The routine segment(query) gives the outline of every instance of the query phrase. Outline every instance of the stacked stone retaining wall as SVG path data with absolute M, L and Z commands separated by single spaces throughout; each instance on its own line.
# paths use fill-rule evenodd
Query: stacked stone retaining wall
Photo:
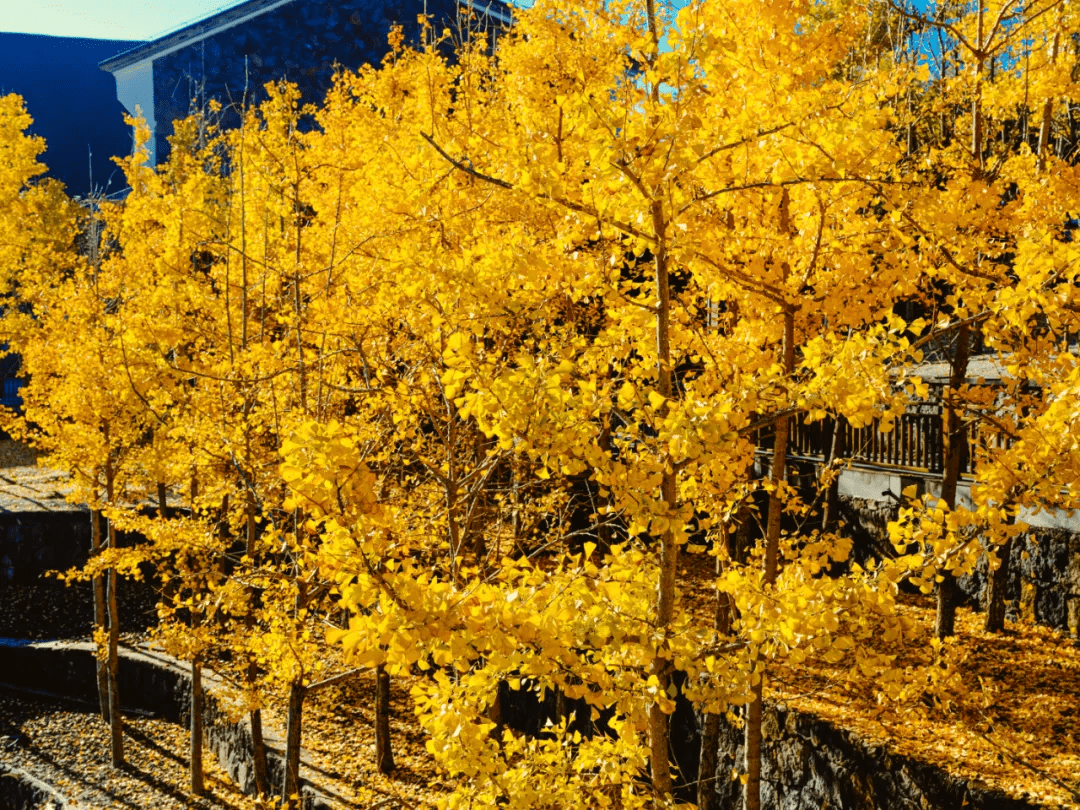
M 0 764 L 0 807 L 4 810 L 38 810 L 38 808 L 48 808 L 52 810 L 84 810 L 83 806 L 69 800 L 56 788 L 19 769 Z
M 1013 544 L 1009 558 L 1009 575 L 1006 593 L 1009 619 L 1015 620 L 1023 615 L 1047 626 L 1076 633 L 1080 622 L 1080 534 L 1061 528 L 1032 527 Z M 853 539 L 856 558 L 879 557 L 894 553 L 888 538 L 888 523 L 896 519 L 900 508 L 897 502 L 841 497 L 841 518 Z M 987 578 L 986 563 L 984 559 L 972 574 L 960 578 L 958 582 L 968 604 L 979 609 L 985 609 L 984 597 Z
M 877 808 L 884 810 L 1028 810 L 1038 806 L 1009 796 L 1004 793 L 954 776 L 939 768 L 861 741 L 853 733 L 781 705 L 766 705 L 763 717 L 762 807 L 772 810 L 870 810 Z M 742 783 L 733 777 L 733 770 L 741 771 L 744 756 L 743 730 L 726 720 L 722 725 L 718 762 L 713 782 L 719 808 L 742 808 Z M 695 740 L 683 740 L 683 746 L 692 746 Z

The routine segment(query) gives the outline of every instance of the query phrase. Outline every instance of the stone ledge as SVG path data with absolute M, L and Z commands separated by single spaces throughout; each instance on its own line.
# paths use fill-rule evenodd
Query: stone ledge
M 55 788 L 21 769 L 0 763 L 0 806 L 6 810 L 37 810 L 44 807 L 50 810 L 88 810 L 84 805 L 69 800 Z

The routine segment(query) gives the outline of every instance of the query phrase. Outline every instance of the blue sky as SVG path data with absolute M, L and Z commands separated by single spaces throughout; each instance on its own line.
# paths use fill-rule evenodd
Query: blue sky
M 147 40 L 218 10 L 236 4 L 235 0 L 123 0 L 4 0 L 0 5 L 0 31 L 104 39 Z

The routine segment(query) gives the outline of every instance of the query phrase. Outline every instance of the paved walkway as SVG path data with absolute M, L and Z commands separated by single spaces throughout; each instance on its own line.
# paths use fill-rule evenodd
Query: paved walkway
M 64 498 L 68 489 L 66 474 L 52 469 L 36 466 L 34 452 L 21 444 L 9 439 L 0 440 L 0 512 L 61 512 L 84 511 L 84 506 L 70 503 Z

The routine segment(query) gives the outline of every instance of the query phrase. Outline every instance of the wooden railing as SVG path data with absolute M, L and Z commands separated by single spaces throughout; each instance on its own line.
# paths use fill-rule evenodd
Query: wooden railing
M 838 457 L 851 459 L 856 464 L 875 467 L 898 468 L 939 476 L 944 468 L 943 420 L 940 403 L 929 402 L 915 405 L 893 423 L 892 430 L 883 432 L 878 421 L 858 429 L 842 419 L 840 442 L 836 449 Z M 831 417 L 808 424 L 799 418 L 792 419 L 788 447 L 789 457 L 824 461 L 830 457 L 836 420 Z M 976 457 L 975 442 L 989 443 L 999 448 L 1007 444 L 998 436 L 979 437 L 976 431 L 967 432 L 961 458 L 961 475 L 973 475 L 972 459 Z M 771 452 L 773 441 L 772 428 L 758 432 L 757 443 L 759 450 Z

